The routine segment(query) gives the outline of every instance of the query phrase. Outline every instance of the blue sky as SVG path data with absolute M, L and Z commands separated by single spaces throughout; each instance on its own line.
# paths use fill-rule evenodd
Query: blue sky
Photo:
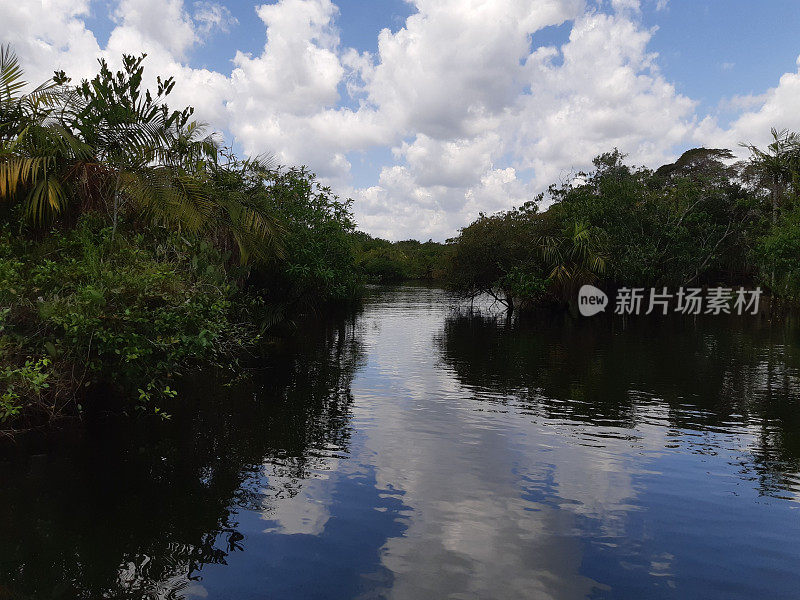
M 661 12 L 651 8 L 643 10 L 643 21 L 649 27 L 658 27 L 650 46 L 652 50 L 659 53 L 659 64 L 667 79 L 673 82 L 679 91 L 701 102 L 700 112 L 712 112 L 717 109 L 721 100 L 738 95 L 760 94 L 776 84 L 781 74 L 797 70 L 795 62 L 800 51 L 797 33 L 800 29 L 800 5 L 794 0 L 771 0 L 756 3 L 750 0 L 672 2 Z
M 242 153 L 268 153 L 284 164 L 307 164 L 340 194 L 354 198 L 355 217 L 366 231 L 396 239 L 411 236 L 445 239 L 481 212 L 501 210 L 530 199 L 549 184 L 591 164 L 591 157 L 615 146 L 629 154 L 631 162 L 657 167 L 687 148 L 703 145 L 736 148 L 740 141 L 763 143 L 772 127 L 800 129 L 800 74 L 798 70 L 800 11 L 795 0 L 746 1 L 742 0 L 408 0 L 59 0 L 0 0 L 0 39 L 13 43 L 36 80 L 60 66 L 77 77 L 90 76 L 99 55 L 114 62 L 122 52 L 148 52 L 148 72 L 174 75 L 179 82 L 171 102 L 196 106 L 196 114 Z

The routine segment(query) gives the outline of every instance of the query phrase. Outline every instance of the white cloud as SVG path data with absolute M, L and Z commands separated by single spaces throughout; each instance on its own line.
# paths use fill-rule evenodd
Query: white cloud
M 364 75 L 370 101 L 405 134 L 414 133 L 413 142 L 403 141 L 393 152 L 402 165 L 384 169 L 377 185 L 359 193 L 361 221 L 391 237 L 450 235 L 481 211 L 503 210 L 527 200 L 570 167 L 585 167 L 595 155 L 616 145 L 631 154 L 633 160 L 650 163 L 669 160 L 673 147 L 691 133 L 695 103 L 679 94 L 658 72 L 654 55 L 646 51 L 652 32 L 643 29 L 626 14 L 639 6 L 637 2 L 623 2 L 614 16 L 586 9 L 582 3 L 483 3 L 484 11 L 458 11 L 455 6 L 419 4 L 420 11 L 398 33 L 381 32 L 377 66 Z M 566 18 L 574 21 L 569 40 L 562 48 L 546 47 L 530 51 L 530 36 L 542 27 L 562 23 Z M 518 180 L 514 166 L 535 171 L 533 185 Z M 442 39 L 452 39 L 454 43 L 442 44 Z
M 345 145 L 338 141 L 338 133 L 347 127 L 348 115 L 335 109 L 340 97 L 338 88 L 346 73 L 338 53 L 339 39 L 333 21 L 339 9 L 329 0 L 282 0 L 276 4 L 260 6 L 256 11 L 266 28 L 267 41 L 262 54 L 255 57 L 237 51 L 234 61 L 236 67 L 231 75 L 232 95 L 228 103 L 230 129 L 238 138 L 248 153 L 273 152 L 281 162 L 311 164 L 323 175 L 340 176 L 348 171 L 349 165 L 344 157 Z
M 100 48 L 92 32 L 85 27 L 84 19 L 90 12 L 90 0 L 44 0 L 40 1 L 0 0 L 0 39 L 4 43 L 10 43 L 24 62 L 28 81 L 37 84 L 51 77 L 55 69 L 66 68 L 80 77 L 84 77 L 95 71 L 96 61 Z
M 630 154 L 632 161 L 656 165 L 670 158 L 674 146 L 682 141 L 692 130 L 695 103 L 677 92 L 658 72 L 653 54 L 648 53 L 647 46 L 651 34 L 623 16 L 595 13 L 582 16 L 574 23 L 568 43 L 560 49 L 561 64 L 555 63 L 552 49 L 540 49 L 533 53 L 526 64 L 531 90 L 531 94 L 519 97 L 515 119 L 510 122 L 511 129 L 505 139 L 514 138 L 514 152 L 523 167 L 535 169 L 537 180 L 542 187 L 555 179 L 564 167 L 589 165 L 592 157 L 615 146 Z
M 640 10 L 640 4 L 639 0 L 611 0 L 611 4 L 613 9 L 618 12 L 632 11 L 635 12 Z
M 266 26 L 267 40 L 263 54 L 255 58 L 237 51 L 234 61 L 236 67 L 231 78 L 240 91 L 241 110 L 256 112 L 272 108 L 304 116 L 311 115 L 326 107 L 334 106 L 339 99 L 337 87 L 343 75 L 343 70 L 336 52 L 338 39 L 332 27 L 336 8 L 329 0 L 284 0 L 278 4 L 260 6 L 256 12 Z
M 399 129 L 436 137 L 462 137 L 479 133 L 494 122 L 513 101 L 521 90 L 519 62 L 529 51 L 530 35 L 542 27 L 561 23 L 583 11 L 583 2 L 576 0 L 530 2 L 526 0 L 511 0 L 504 2 L 471 2 L 468 8 L 462 0 L 417 0 L 416 5 L 419 12 L 409 17 L 404 28 L 395 33 L 385 30 L 379 34 L 377 65 L 364 74 L 370 103 L 378 107 Z
M 463 187 L 476 184 L 480 179 L 481 175 L 492 167 L 492 152 L 502 144 L 496 132 L 490 131 L 482 135 L 464 139 L 435 139 L 420 133 L 412 144 L 405 142 L 394 151 L 395 157 L 403 157 L 414 173 L 416 184 L 425 187 L 440 185 L 448 187 Z
M 158 48 L 162 48 L 178 59 L 184 58 L 188 50 L 199 40 L 194 23 L 184 8 L 183 0 L 121 0 L 113 14 L 118 24 L 112 35 L 127 39 L 139 37 L 141 46 L 153 44 Z
M 414 237 L 422 239 L 447 237 L 455 234 L 458 229 L 477 217 L 480 212 L 489 213 L 505 209 L 532 199 L 535 192 L 532 186 L 519 180 L 513 167 L 485 170 L 472 186 L 450 186 L 433 183 L 426 185 L 419 184 L 413 171 L 406 166 L 396 165 L 382 168 L 378 185 L 354 191 L 356 219 L 364 228 L 379 236 L 400 239 Z

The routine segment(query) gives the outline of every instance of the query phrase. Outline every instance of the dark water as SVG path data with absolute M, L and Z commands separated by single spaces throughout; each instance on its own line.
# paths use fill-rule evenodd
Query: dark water
M 89 434 L 65 433 L 54 439 L 26 441 L 0 457 L 0 598 L 420 599 L 559 598 L 799 598 L 800 584 L 800 330 L 753 319 L 613 320 L 542 317 L 508 322 L 501 316 L 452 310 L 438 290 L 408 287 L 384 291 L 368 302 L 361 314 L 304 332 L 274 350 L 267 366 L 230 388 L 199 380 L 182 397 L 194 410 L 176 411 L 170 423 L 89 424 Z

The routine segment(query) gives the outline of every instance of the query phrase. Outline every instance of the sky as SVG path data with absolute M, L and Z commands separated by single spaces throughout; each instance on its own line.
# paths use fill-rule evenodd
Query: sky
M 195 106 L 195 116 L 243 155 L 269 155 L 283 165 L 307 165 L 341 197 L 350 197 L 360 230 L 391 239 L 447 239 L 478 216 L 520 205 L 577 170 L 586 169 L 594 156 L 616 147 L 628 154 L 629 163 L 657 168 L 690 147 L 726 147 L 741 153 L 740 142 L 766 144 L 771 128 L 800 130 L 800 8 L 795 0 L 451 0 L 13 0 L 0 0 L 0 43 L 11 43 L 25 66 L 28 80 L 38 84 L 62 68 L 77 81 L 95 75 L 99 57 L 118 67 L 122 53 L 147 52 L 146 78 L 154 83 L 156 75 L 173 75 L 178 82 L 169 102 L 174 107 Z

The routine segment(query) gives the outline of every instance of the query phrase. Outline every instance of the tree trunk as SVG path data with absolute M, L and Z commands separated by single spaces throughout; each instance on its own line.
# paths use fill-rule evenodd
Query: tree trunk
M 778 217 L 778 204 L 779 188 L 778 190 L 779 182 L 778 175 L 774 175 L 773 179 L 772 200 L 772 223 L 774 227 L 777 223 Z
M 112 216 L 113 222 L 111 239 L 114 240 L 117 228 L 118 221 L 119 203 L 119 196 L 120 178 L 121 174 L 118 172 L 115 180 L 115 184 L 113 196 L 113 214 Z
M 778 216 L 779 177 L 776 173 L 773 177 L 772 202 L 772 225 L 774 229 L 777 226 Z M 770 280 L 770 287 L 774 292 L 775 284 L 775 269 L 773 264 Z

